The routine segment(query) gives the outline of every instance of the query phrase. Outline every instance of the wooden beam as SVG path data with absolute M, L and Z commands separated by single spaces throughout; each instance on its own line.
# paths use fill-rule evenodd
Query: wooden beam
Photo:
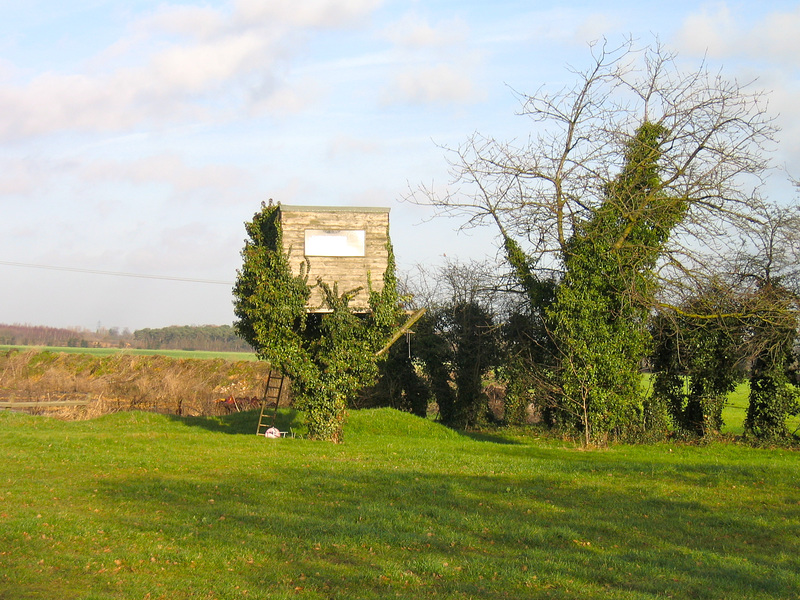
M 427 309 L 425 308 L 421 308 L 414 312 L 405 323 L 392 337 L 382 349 L 376 352 L 376 356 L 380 356 L 389 350 L 393 344 L 417 322 L 425 313 Z
M 29 402 L 0 402 L 0 409 L 7 408 L 32 408 L 43 407 L 41 408 L 54 407 L 81 406 L 89 405 L 89 401 L 84 400 L 82 401 L 45 401 L 39 402 L 35 401 Z

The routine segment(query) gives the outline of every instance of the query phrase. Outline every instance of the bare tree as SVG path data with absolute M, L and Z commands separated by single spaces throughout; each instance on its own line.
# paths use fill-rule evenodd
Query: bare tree
M 615 48 L 604 42 L 591 45 L 592 64 L 585 70 L 572 69 L 577 84 L 552 93 L 544 87 L 532 95 L 520 94 L 521 114 L 530 118 L 533 131 L 525 143 L 500 141 L 476 133 L 459 148 L 447 149 L 453 178 L 451 189 L 441 196 L 424 187 L 411 194 L 412 201 L 431 204 L 446 214 L 462 216 L 465 228 L 487 224 L 497 228 L 519 287 L 527 294 L 533 312 L 538 309 L 555 351 L 554 377 L 557 401 L 573 417 L 577 405 L 584 438 L 588 440 L 590 423 L 603 435 L 630 419 L 638 390 L 635 373 L 649 343 L 645 320 L 661 288 L 674 287 L 701 271 L 706 251 L 726 241 L 741 224 L 756 220 L 760 205 L 759 190 L 769 166 L 765 156 L 776 132 L 762 93 L 752 86 L 726 79 L 703 64 L 691 72 L 681 72 L 675 56 L 658 43 L 641 49 L 630 39 Z M 547 295 L 551 306 L 533 306 Z
M 578 226 L 604 201 L 606 188 L 623 167 L 625 149 L 642 123 L 657 123 L 665 129 L 660 163 L 662 183 L 660 192 L 687 202 L 687 215 L 675 230 L 663 263 L 691 266 L 682 256 L 697 256 L 698 240 L 708 241 L 727 231 L 730 223 L 750 219 L 768 162 L 765 156 L 776 131 L 772 118 L 767 114 L 764 94 L 753 86 L 726 79 L 703 64 L 689 73 L 680 71 L 675 56 L 658 43 L 639 50 L 631 39 L 614 48 L 606 40 L 591 45 L 592 64 L 585 70 L 571 69 L 577 84 L 554 92 L 541 88 L 531 95 L 519 94 L 522 115 L 531 119 L 533 131 L 525 142 L 500 140 L 477 133 L 457 148 L 446 148 L 453 182 L 444 195 L 424 186 L 410 193 L 410 201 L 436 206 L 440 213 L 463 217 L 465 227 L 493 224 L 502 236 L 513 237 L 525 250 L 537 270 L 561 272 L 566 246 Z M 626 214 L 631 223 L 644 215 Z

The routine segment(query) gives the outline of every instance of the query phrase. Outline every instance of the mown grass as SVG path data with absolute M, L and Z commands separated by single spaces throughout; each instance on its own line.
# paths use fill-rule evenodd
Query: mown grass
M 159 355 L 175 358 L 190 358 L 206 360 L 213 359 L 221 359 L 231 361 L 258 360 L 255 353 L 239 352 L 200 351 L 180 350 L 161 350 L 125 348 L 86 348 L 70 347 L 36 346 L 0 345 L 0 352 L 7 352 L 11 350 L 17 350 L 24 351 L 31 350 L 68 353 L 75 354 L 86 354 L 96 356 L 107 356 L 119 354 L 125 354 L 138 356 Z
M 800 598 L 800 453 L 782 449 L 754 449 L 734 444 L 621 446 L 586 452 L 549 438 L 505 439 L 484 435 L 481 442 L 421 419 L 387 409 L 353 412 L 348 419 L 345 444 L 335 445 L 299 439 L 267 440 L 253 435 L 257 414 L 242 413 L 223 418 L 181 418 L 145 413 L 120 413 L 89 421 L 68 423 L 13 413 L 0 413 L 2 462 L 0 468 L 0 599 L 27 598 L 98 599 L 369 598 Z M 303 429 L 296 413 L 281 412 L 280 428 Z

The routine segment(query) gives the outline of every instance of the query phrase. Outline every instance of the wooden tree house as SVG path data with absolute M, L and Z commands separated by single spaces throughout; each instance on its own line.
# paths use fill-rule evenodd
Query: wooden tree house
M 279 218 L 282 230 L 283 250 L 288 255 L 293 274 L 298 275 L 303 264 L 308 264 L 308 282 L 313 285 L 319 279 L 332 286 L 336 281 L 340 294 L 361 287 L 349 306 L 357 312 L 368 312 L 369 282 L 376 292 L 383 288 L 383 275 L 388 265 L 389 221 L 389 208 L 369 207 L 339 207 L 278 205 Z M 315 286 L 307 306 L 309 312 L 324 312 L 322 291 Z
M 306 308 L 309 313 L 324 313 L 329 311 L 323 300 L 323 291 L 315 283 L 320 280 L 332 287 L 336 284 L 339 294 L 359 289 L 348 305 L 355 313 L 370 313 L 369 290 L 382 291 L 384 284 L 384 274 L 389 264 L 389 209 L 376 207 L 349 207 L 295 206 L 278 204 L 276 218 L 280 226 L 282 247 L 294 275 L 305 274 L 312 289 Z M 274 428 L 284 382 L 284 375 L 271 373 L 266 384 L 257 433 L 266 437 L 279 437 L 287 434 Z M 384 354 L 424 313 L 426 309 L 419 309 L 411 314 L 405 323 L 376 355 Z M 269 412 L 274 402 L 271 418 Z

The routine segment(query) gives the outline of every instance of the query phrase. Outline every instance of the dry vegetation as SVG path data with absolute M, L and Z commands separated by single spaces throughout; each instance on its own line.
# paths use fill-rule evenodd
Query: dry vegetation
M 264 383 L 269 367 L 263 363 L 252 361 L 181 359 L 155 355 L 139 356 L 121 353 L 103 357 L 86 354 L 73 354 L 31 350 L 22 352 L 13 350 L 0 355 L 0 402 L 84 402 L 82 406 L 34 407 L 31 411 L 71 419 L 89 418 L 112 412 L 138 410 L 181 415 L 215 415 L 251 406 L 262 396 Z M 226 403 L 222 399 L 232 399 Z

